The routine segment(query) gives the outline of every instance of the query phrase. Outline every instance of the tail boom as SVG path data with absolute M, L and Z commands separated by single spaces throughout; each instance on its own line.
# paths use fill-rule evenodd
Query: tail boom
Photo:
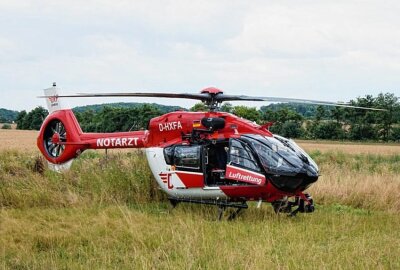
M 147 131 L 135 131 L 133 132 L 128 132 L 106 133 L 83 133 L 80 137 L 81 142 L 85 144 L 89 149 L 98 149 L 121 148 L 144 148 L 147 140 Z
M 73 112 L 69 109 L 55 111 L 48 116 L 43 123 L 37 139 L 37 146 L 47 160 L 53 164 L 63 164 L 79 156 L 84 150 L 91 149 L 129 148 L 142 148 L 146 146 L 148 131 L 121 132 L 113 133 L 83 133 L 79 124 Z

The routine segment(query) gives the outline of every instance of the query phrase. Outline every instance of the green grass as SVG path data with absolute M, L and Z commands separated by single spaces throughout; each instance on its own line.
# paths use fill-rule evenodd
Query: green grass
M 14 151 L 0 152 L 0 268 L 9 269 L 306 269 L 400 269 L 400 232 L 398 228 L 400 208 L 389 201 L 382 201 L 380 197 L 382 191 L 373 186 L 373 181 L 365 178 L 369 175 L 378 181 L 389 183 L 392 196 L 400 193 L 398 169 L 400 160 L 399 156 L 345 155 L 341 153 L 313 153 L 324 175 L 312 189 L 317 205 L 316 213 L 300 214 L 294 218 L 274 214 L 270 206 L 264 203 L 258 210 L 254 203 L 234 221 L 216 221 L 217 213 L 216 207 L 181 204 L 172 210 L 162 194 L 155 185 L 142 153 L 112 155 L 107 158 L 95 152 L 88 152 L 76 161 L 71 171 L 61 174 L 46 171 L 42 174 L 35 172 L 35 161 L 37 157 Z M 374 188 L 364 190 L 364 185 L 356 185 L 361 182 Z M 339 193 L 348 187 L 349 193 Z M 363 192 L 369 192 L 368 199 Z M 362 203 L 363 199 L 372 203 Z
M 233 222 L 215 222 L 216 210 L 208 207 L 180 207 L 169 213 L 165 206 L 156 205 L 132 208 L 125 205 L 111 205 L 102 207 L 43 209 L 37 208 L 28 210 L 14 209 L 1 211 L 2 218 L 0 234 L 3 267 L 13 269 L 143 269 L 155 268 L 160 269 L 241 269 L 245 268 L 260 269 L 322 269 L 326 268 L 367 269 L 387 268 L 397 270 L 400 266 L 400 233 L 398 229 L 400 216 L 359 210 L 341 206 L 319 207 L 317 212 L 311 215 L 302 215 L 295 218 L 277 216 L 267 209 L 252 209 Z

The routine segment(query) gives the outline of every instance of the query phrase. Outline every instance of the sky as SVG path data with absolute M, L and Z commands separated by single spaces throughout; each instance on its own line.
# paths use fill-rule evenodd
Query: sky
M 39 105 L 45 106 L 45 101 L 36 97 L 43 94 L 43 90 L 56 82 L 64 94 L 72 94 L 82 92 L 182 92 L 197 93 L 205 87 L 215 86 L 230 94 L 237 94 L 314 99 L 326 101 L 345 101 L 369 94 L 376 95 L 381 92 L 391 92 L 400 97 L 400 2 L 388 0 L 382 1 L 329 0 L 317 1 L 246 1 L 224 0 L 216 1 L 200 0 L 180 1 L 87 0 L 83 1 L 29 0 L 0 0 L 0 108 L 19 110 L 30 110 Z M 196 101 L 141 98 L 111 99 L 68 99 L 69 106 L 113 102 L 150 102 L 191 107 Z M 249 106 L 258 106 L 266 104 L 245 103 Z

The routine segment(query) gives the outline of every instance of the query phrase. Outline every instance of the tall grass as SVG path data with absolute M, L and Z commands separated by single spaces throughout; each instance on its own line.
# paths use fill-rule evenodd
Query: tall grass
M 310 192 L 315 195 L 317 202 L 328 204 L 337 203 L 374 210 L 386 210 L 396 212 L 400 212 L 400 155 L 383 155 L 361 154 L 350 155 L 342 152 L 328 152 L 323 154 L 317 151 L 311 153 L 312 156 L 320 166 L 321 176 L 319 180 L 315 185 L 311 187 Z
M 76 161 L 70 171 L 60 174 L 46 170 L 42 172 L 37 168 L 38 156 L 11 150 L 0 152 L 0 268 L 11 269 L 275 269 L 400 269 L 399 197 L 400 192 L 399 165 L 400 156 L 348 155 L 339 152 L 311 153 L 321 167 L 321 179 L 310 189 L 317 203 L 316 213 L 289 218 L 284 215 L 275 215 L 270 207 L 264 204 L 259 210 L 253 205 L 233 222 L 216 222 L 216 208 L 194 205 L 181 205 L 171 210 L 164 196 L 155 185 L 142 152 L 120 153 L 106 156 L 97 152 L 87 152 Z
M 116 153 L 106 156 L 94 151 L 87 152 L 74 162 L 71 170 L 61 174 L 46 170 L 43 175 L 34 171 L 35 161 L 39 156 L 23 154 L 17 151 L 3 151 L 0 157 L 0 206 L 18 208 L 41 206 L 58 207 L 113 203 L 132 204 L 154 202 L 165 200 L 165 196 L 158 188 L 148 167 L 144 154 L 140 151 L 125 153 Z M 336 203 L 373 210 L 384 210 L 400 212 L 400 155 L 378 155 L 364 154 L 348 155 L 342 152 L 333 152 L 321 153 L 317 151 L 310 154 L 320 166 L 321 176 L 318 182 L 309 189 L 317 203 L 329 204 Z
M 17 151 L 10 150 L 2 152 L 0 156 L 0 206 L 16 208 L 33 207 L 55 207 L 76 206 L 92 204 L 120 203 L 124 204 L 139 203 L 162 200 L 164 196 L 159 190 L 154 181 L 144 156 L 142 152 L 126 153 L 118 153 L 107 156 L 94 152 L 87 152 L 77 159 L 70 170 L 61 174 L 48 170 L 41 174 L 34 170 L 35 160 L 41 157 L 34 155 L 27 155 Z

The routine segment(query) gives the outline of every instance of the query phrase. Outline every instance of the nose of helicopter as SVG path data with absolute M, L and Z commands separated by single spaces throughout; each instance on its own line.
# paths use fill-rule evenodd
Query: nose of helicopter
M 273 185 L 282 191 L 293 192 L 305 189 L 318 180 L 319 172 L 318 166 L 316 164 L 308 154 L 292 141 L 279 136 L 270 137 L 250 134 L 241 137 L 252 146 L 258 157 L 262 166 L 266 172 L 266 176 L 270 179 Z
M 303 166 L 297 173 L 293 173 L 293 171 L 289 170 L 285 172 L 283 171 L 279 174 L 272 174 L 270 177 L 272 184 L 279 189 L 283 191 L 289 192 L 302 191 L 306 190 L 309 186 L 318 180 L 319 174 L 318 170 L 308 161 L 303 161 Z

